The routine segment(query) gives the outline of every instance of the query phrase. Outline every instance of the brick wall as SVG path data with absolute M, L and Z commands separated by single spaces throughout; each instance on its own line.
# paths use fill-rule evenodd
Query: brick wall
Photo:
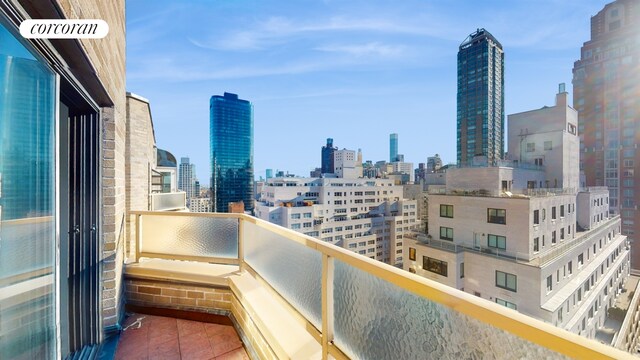
M 126 210 L 149 210 L 149 201 L 151 174 L 151 168 L 155 167 L 156 157 L 155 141 L 152 118 L 148 101 L 136 95 L 127 94 L 126 101 L 126 143 L 125 150 L 126 206 Z M 135 253 L 135 238 L 135 224 L 131 222 L 132 218 L 126 217 L 127 241 L 124 252 L 129 256 Z
M 124 257 L 125 231 L 125 153 L 126 113 L 125 44 L 125 0 L 117 0 L 89 2 L 80 0 L 57 0 L 65 18 L 78 19 L 104 19 L 109 25 L 109 33 L 104 39 L 82 39 L 81 43 L 99 78 L 114 103 L 113 107 L 101 107 L 102 133 L 102 216 L 102 236 L 103 252 L 101 258 L 103 273 L 103 300 L 102 304 L 103 326 L 116 325 L 123 310 L 122 283 L 122 268 Z
M 228 287 L 219 287 L 203 285 L 195 285 L 158 280 L 148 280 L 127 278 L 125 281 L 126 285 L 126 293 L 127 303 L 132 305 L 141 306 L 166 308 L 189 311 L 193 311 L 209 313 L 219 313 L 231 310 L 231 300 L 233 295 Z
M 269 344 L 241 303 L 229 287 L 220 287 L 205 285 L 196 285 L 159 280 L 142 279 L 130 277 L 125 280 L 127 304 L 144 307 L 173 309 L 178 310 L 226 315 L 230 317 L 249 352 L 256 355 L 261 359 L 276 359 L 277 357 Z

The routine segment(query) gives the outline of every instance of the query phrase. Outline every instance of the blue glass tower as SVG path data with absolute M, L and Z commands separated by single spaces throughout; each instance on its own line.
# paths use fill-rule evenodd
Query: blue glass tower
M 224 92 L 224 96 L 212 96 L 210 100 L 210 153 L 212 204 L 214 212 L 228 212 L 228 203 L 243 201 L 245 210 L 252 211 L 254 207 L 253 199 L 253 107 L 249 101 L 239 99 L 238 95 Z
M 398 135 L 397 133 L 394 133 L 390 134 L 390 158 L 389 162 L 394 162 L 398 161 Z
M 479 29 L 467 37 L 460 46 L 457 58 L 457 164 L 465 165 L 471 163 L 475 156 L 486 156 L 488 164 L 493 164 L 503 157 L 504 127 L 504 55 L 502 46 L 493 35 L 484 29 Z

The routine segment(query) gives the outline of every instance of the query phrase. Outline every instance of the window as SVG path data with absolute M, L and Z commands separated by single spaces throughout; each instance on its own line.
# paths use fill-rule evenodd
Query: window
M 544 144 L 544 150 L 552 150 L 552 141 L 545 141 Z
M 297 223 L 299 224 L 293 224 L 291 225 L 291 229 L 299 229 L 301 228 L 301 224 Z
M 571 277 L 572 274 L 572 261 L 569 261 L 568 264 L 568 272 Z
M 506 250 L 506 237 L 492 234 L 488 234 L 488 246 L 492 248 L 503 249 L 501 250 Z
M 440 207 L 440 217 L 453 218 L 453 205 L 447 205 L 441 204 Z
M 507 273 L 496 270 L 496 286 L 510 291 L 517 292 L 517 276 L 512 274 Z
M 539 214 L 539 210 L 534 210 L 533 217 L 533 223 L 534 225 L 538 225 L 540 223 Z
M 304 218 L 310 218 L 312 217 L 312 213 L 304 213 Z
M 525 151 L 530 152 L 534 152 L 535 150 L 535 143 L 527 143 L 527 150 Z
M 502 224 L 506 224 L 506 210 L 504 209 L 495 209 L 489 208 L 487 212 L 488 216 L 488 223 Z
M 560 217 L 564 217 L 565 213 L 565 207 L 566 206 L 562 205 L 560 207 Z
M 291 214 L 291 219 L 300 219 L 300 214 L 298 213 L 296 214 Z
M 409 250 L 409 260 L 415 261 L 416 259 L 416 249 L 410 247 Z
M 517 310 L 517 306 L 515 304 L 508 301 L 503 300 L 498 298 L 496 298 L 496 303 L 514 310 Z
M 554 231 L 556 230 L 552 231 L 552 239 L 551 241 L 552 245 L 556 244 L 556 231 Z
M 584 262 L 584 258 L 583 254 L 579 254 L 578 257 L 578 265 L 579 269 L 583 264 Z
M 460 274 L 460 278 L 464 278 L 464 262 L 461 262 L 459 266 L 460 268 L 459 272 Z
M 308 228 L 312 227 L 312 223 L 310 222 L 305 222 L 303 225 L 304 228 Z
M 423 256 L 423 268 L 428 271 L 447 277 L 448 271 L 448 267 L 447 262 L 425 256 Z
M 546 288 L 547 294 L 551 292 L 552 290 L 552 275 L 549 275 L 546 280 Z
M 565 232 L 564 230 L 566 229 L 562 228 L 560 230 L 560 240 L 564 240 L 565 236 Z
M 2 333 L 0 343 L 0 358 L 56 358 L 56 300 L 59 290 L 47 286 L 47 290 L 36 290 L 29 285 L 31 280 L 42 282 L 52 273 L 65 274 L 65 266 L 56 264 L 56 251 L 55 220 L 68 209 L 57 210 L 55 205 L 56 187 L 56 115 L 58 111 L 57 90 L 63 91 L 56 83 L 56 75 L 38 58 L 34 57 L 26 46 L 21 44 L 0 21 L 0 68 L 0 105 L 0 127 L 2 134 L 0 157 L 0 215 L 2 222 L 2 239 L 0 275 L 2 293 L 7 294 L 6 286 L 13 283 L 18 287 L 23 286 L 25 290 L 16 292 L 20 299 L 16 306 L 11 307 L 3 300 L 0 309 Z M 87 262 L 94 250 L 85 250 L 87 255 L 69 256 L 68 264 L 73 265 L 78 261 Z M 10 247 L 5 247 L 6 239 L 17 236 Z M 19 327 L 11 331 L 7 326 L 15 321 L 19 323 Z M 16 253 L 29 253 L 26 257 L 10 256 Z M 60 187 L 71 188 L 69 184 L 60 181 Z M 78 200 L 91 196 L 78 193 Z M 91 211 L 74 209 L 83 215 Z M 67 225 L 61 220 L 60 231 Z M 67 304 L 60 303 L 60 307 L 72 304 L 70 299 Z M 77 144 L 71 146 L 84 152 Z M 61 163 L 67 162 L 66 158 L 60 157 Z M 86 135 L 88 139 L 95 141 L 93 136 Z M 94 309 L 90 309 L 91 317 L 92 322 Z M 29 241 L 16 241 L 23 237 Z M 61 329 L 62 337 L 67 329 Z M 92 186 L 93 181 L 86 179 Z M 0 20 L 5 18 L 0 13 Z M 83 333 L 89 332 L 83 328 Z
M 556 207 L 554 207 L 556 206 L 552 207 L 552 215 L 551 219 L 554 220 L 556 219 Z
M 453 230 L 452 228 L 444 227 L 440 227 L 440 239 L 452 241 L 453 239 Z
M 533 247 L 533 251 L 535 252 L 539 252 L 539 237 L 535 237 L 537 238 L 534 238 Z

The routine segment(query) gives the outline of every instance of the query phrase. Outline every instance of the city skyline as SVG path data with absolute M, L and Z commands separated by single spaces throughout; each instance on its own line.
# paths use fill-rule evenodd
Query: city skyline
M 589 38 L 589 21 L 607 2 L 548 2 L 510 4 L 507 8 L 496 2 L 489 2 L 480 10 L 463 5 L 407 3 L 399 7 L 376 3 L 339 4 L 330 1 L 303 7 L 279 3 L 187 4 L 159 4 L 156 11 L 140 1 L 127 4 L 128 48 L 128 89 L 149 98 L 153 106 L 158 140 L 180 156 L 189 156 L 200 169 L 208 165 L 207 102 L 211 95 L 227 92 L 239 93 L 254 104 L 256 133 L 255 175 L 262 176 L 267 168 L 284 169 L 303 176 L 321 164 L 317 149 L 330 137 L 342 148 L 362 148 L 364 160 L 382 160 L 388 158 L 387 138 L 390 133 L 398 133 L 403 140 L 399 152 L 416 165 L 434 153 L 440 153 L 444 163 L 455 162 L 456 56 L 459 44 L 477 27 L 484 27 L 497 37 L 505 47 L 505 115 L 541 106 L 552 100 L 548 95 L 561 82 L 571 84 L 573 62 L 579 58 L 581 44 Z M 176 48 L 177 57 L 164 51 L 169 46 Z M 192 135 L 189 142 L 180 140 L 188 137 L 179 135 L 187 132 Z

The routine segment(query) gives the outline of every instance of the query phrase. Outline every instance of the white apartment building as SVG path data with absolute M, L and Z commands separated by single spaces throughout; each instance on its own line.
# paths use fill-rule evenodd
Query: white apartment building
M 445 188 L 429 194 L 428 208 L 429 212 L 428 234 L 405 238 L 405 256 L 404 269 L 516 310 L 588 337 L 595 338 L 630 273 L 629 250 L 626 237 L 620 233 L 620 217 L 608 214 L 608 190 L 603 187 L 578 189 L 578 162 L 574 160 L 578 154 L 575 111 L 566 105 L 566 94 L 558 94 L 557 106 L 509 116 L 509 130 L 520 135 L 519 127 L 530 126 L 523 136 L 509 136 L 509 147 L 512 157 L 522 145 L 524 150 L 511 167 L 484 167 L 454 168 L 447 171 Z M 557 184 L 558 188 L 545 188 Z M 541 123 L 540 127 L 530 125 Z
M 416 200 L 402 200 L 403 188 L 386 179 L 338 178 L 273 178 L 266 181 L 255 211 L 257 217 L 340 246 L 365 256 L 397 266 L 402 265 L 402 244 L 403 234 L 411 232 L 419 226 Z
M 405 174 L 409 175 L 409 182 L 412 183 L 415 181 L 415 175 L 413 165 L 413 163 L 409 162 L 405 162 L 398 161 L 390 163 L 390 164 L 392 168 L 392 172 L 394 173 L 398 173 Z
M 207 197 L 204 198 L 200 197 L 194 197 L 190 199 L 190 201 L 189 208 L 190 212 L 200 212 L 198 213 L 207 212 L 212 212 L 212 208 L 211 199 Z
M 339 178 L 354 178 L 361 177 L 361 170 L 358 176 L 358 170 L 356 167 L 356 152 L 352 150 L 343 149 L 334 151 L 333 155 L 334 159 L 334 174 Z

